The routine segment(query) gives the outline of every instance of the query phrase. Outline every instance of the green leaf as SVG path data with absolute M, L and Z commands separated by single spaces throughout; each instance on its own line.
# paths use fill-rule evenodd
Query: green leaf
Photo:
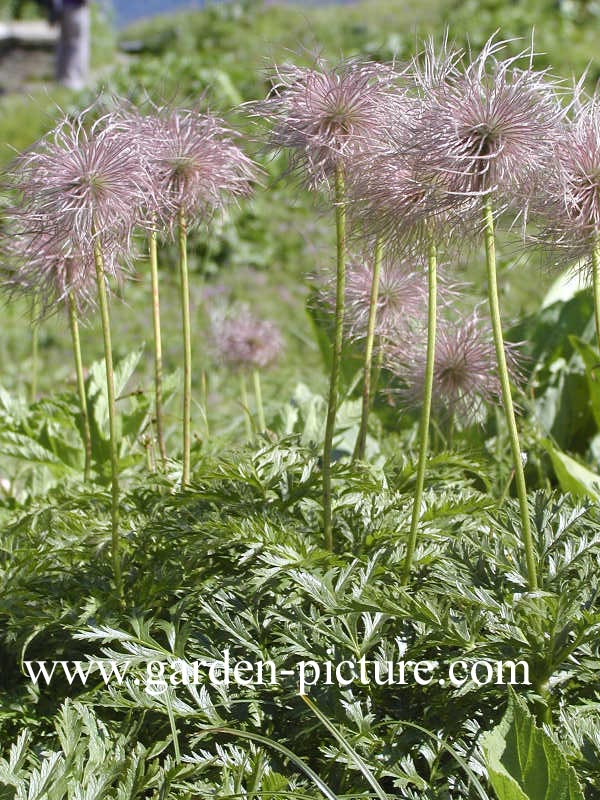
M 524 701 L 511 691 L 507 712 L 499 725 L 486 735 L 483 741 L 483 750 L 490 781 L 499 800 L 584 800 L 584 796 L 573 767 L 568 764 L 566 757 L 554 740 L 537 726 Z
M 595 422 L 600 430 L 600 358 L 597 350 L 593 347 L 581 339 L 575 336 L 570 336 L 569 339 L 572 345 L 583 361 L 585 368 L 589 393 L 589 397 Z
M 577 461 L 560 450 L 548 439 L 541 439 L 540 443 L 550 457 L 556 476 L 563 491 L 569 492 L 575 497 L 581 498 L 586 497 L 596 500 L 600 500 L 600 476 L 588 469 Z

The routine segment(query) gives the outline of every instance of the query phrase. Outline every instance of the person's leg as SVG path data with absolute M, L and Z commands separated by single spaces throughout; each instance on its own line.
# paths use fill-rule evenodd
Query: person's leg
M 85 86 L 88 78 L 90 55 L 90 12 L 88 4 L 78 5 L 64 1 L 60 19 L 60 36 L 57 51 L 57 81 L 67 87 L 73 89 L 80 89 Z

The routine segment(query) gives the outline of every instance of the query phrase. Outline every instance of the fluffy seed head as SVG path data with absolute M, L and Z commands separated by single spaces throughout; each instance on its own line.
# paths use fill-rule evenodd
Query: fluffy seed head
M 197 111 L 164 108 L 149 116 L 129 115 L 129 123 L 136 136 L 141 158 L 150 177 L 146 198 L 151 210 L 167 223 L 172 224 L 182 210 L 191 223 L 197 215 L 206 217 L 223 208 L 234 198 L 250 194 L 252 184 L 257 174 L 257 168 L 235 142 L 236 134 L 217 117 Z
M 449 191 L 462 196 L 478 196 L 492 192 L 507 196 L 518 190 L 535 185 L 552 156 L 552 147 L 563 113 L 556 95 L 556 88 L 550 81 L 546 73 L 516 66 L 523 58 L 532 59 L 532 51 L 525 51 L 516 57 L 500 60 L 499 54 L 506 44 L 490 39 L 481 52 L 462 72 L 451 71 L 444 80 L 431 89 L 423 115 L 419 119 L 414 135 L 416 144 L 421 152 L 427 152 L 429 165 L 443 176 Z
M 267 100 L 256 105 L 256 111 L 272 124 L 270 143 L 273 148 L 289 150 L 293 166 L 301 172 L 311 187 L 315 187 L 331 176 L 339 164 L 347 164 L 380 130 L 401 95 L 395 83 L 398 76 L 391 68 L 368 62 L 346 61 L 332 68 L 321 62 L 314 68 L 284 67 L 276 72 L 276 84 Z
M 93 305 L 96 287 L 95 266 L 93 256 L 89 253 L 82 254 L 76 251 L 69 240 L 43 232 L 32 232 L 26 228 L 20 231 L 13 223 L 10 231 L 2 237 L 2 254 L 4 258 L 3 285 L 11 293 L 24 294 L 32 299 L 36 298 L 36 307 L 40 316 L 47 316 L 66 304 L 69 294 L 73 296 L 78 311 L 81 315 Z M 114 274 L 119 272 L 118 265 L 108 265 L 107 273 Z
M 400 335 L 404 336 L 415 326 L 421 324 L 427 309 L 427 289 L 425 272 L 408 259 L 402 260 L 386 257 L 381 263 L 376 323 L 376 337 L 381 341 L 389 338 L 398 339 Z M 373 258 L 364 257 L 351 260 L 347 267 L 345 301 L 345 325 L 348 336 L 356 342 L 366 338 L 368 325 L 373 273 Z M 321 298 L 327 307 L 335 308 L 335 284 L 331 279 L 321 293 Z
M 242 305 L 213 311 L 211 323 L 211 334 L 212 348 L 217 358 L 233 369 L 262 369 L 271 366 L 278 358 L 283 348 L 283 341 L 279 328 L 273 322 L 256 318 L 247 307 Z
M 534 210 L 540 213 L 543 229 L 539 236 L 539 241 L 552 250 L 562 251 L 560 260 L 579 261 L 585 267 L 589 263 L 591 250 L 597 240 L 600 230 L 600 99 L 596 95 L 583 103 L 577 98 L 574 104 L 574 118 L 563 126 L 562 135 L 556 140 L 555 157 L 537 196 L 533 203 Z
M 433 401 L 438 411 L 446 414 L 465 425 L 481 418 L 482 406 L 487 403 L 498 402 L 501 397 L 501 387 L 498 375 L 491 328 L 488 322 L 482 320 L 475 311 L 470 317 L 451 322 L 441 321 L 439 325 L 436 340 L 433 393 Z M 387 367 L 400 378 L 403 384 L 399 394 L 405 404 L 418 407 L 422 404 L 425 379 L 426 342 L 424 338 L 419 341 L 413 340 L 413 346 L 407 351 L 396 350 L 389 353 Z M 512 380 L 518 380 L 520 376 L 515 346 L 506 344 L 506 353 Z
M 135 145 L 126 137 L 110 115 L 97 121 L 87 129 L 85 112 L 74 120 L 65 118 L 46 136 L 16 160 L 8 176 L 10 183 L 20 197 L 23 219 L 29 220 L 31 230 L 57 237 L 58 242 L 69 241 L 72 247 L 86 258 L 92 253 L 95 240 L 101 241 L 104 253 L 120 245 L 127 247 L 131 233 L 137 219 L 144 181 Z

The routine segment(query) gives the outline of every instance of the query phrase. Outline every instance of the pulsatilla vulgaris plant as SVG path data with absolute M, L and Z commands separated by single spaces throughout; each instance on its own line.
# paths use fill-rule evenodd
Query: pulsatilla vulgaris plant
M 54 277 L 50 283 L 56 296 L 56 287 L 68 277 L 65 287 L 76 305 L 75 289 L 87 285 L 87 271 L 94 265 L 96 291 L 102 324 L 108 401 L 111 462 L 111 517 L 113 569 L 117 592 L 123 596 L 119 547 L 119 469 L 116 402 L 107 285 L 108 278 L 119 276 L 121 259 L 131 251 L 131 234 L 136 223 L 146 178 L 134 145 L 111 116 L 103 117 L 88 125 L 89 113 L 84 112 L 74 119 L 65 118 L 29 151 L 16 160 L 9 177 L 19 196 L 19 236 L 35 238 L 33 267 L 37 262 L 45 270 L 62 270 L 62 276 Z M 22 276 L 25 288 L 31 284 L 31 275 L 28 269 Z
M 522 530 L 532 591 L 538 586 L 523 466 L 504 346 L 498 294 L 495 247 L 495 217 L 500 211 L 510 208 L 517 214 L 522 213 L 526 197 L 537 186 L 552 157 L 563 114 L 554 86 L 545 73 L 531 69 L 532 52 L 527 51 L 514 58 L 500 59 L 504 44 L 491 39 L 476 58 L 462 69 L 453 70 L 431 89 L 422 115 L 418 118 L 414 133 L 415 146 L 426 159 L 426 167 L 439 177 L 448 195 L 474 201 L 474 228 L 482 230 L 486 251 L 489 305 L 503 402 L 510 438 L 522 523 Z M 529 60 L 526 68 L 518 67 L 523 60 Z
M 198 221 L 206 223 L 236 197 L 247 196 L 257 175 L 257 168 L 236 143 L 236 134 L 220 118 L 194 110 L 165 108 L 158 109 L 154 115 L 138 118 L 136 143 L 149 181 L 146 188 L 146 200 L 150 218 L 177 233 L 178 242 L 184 363 L 183 430 L 183 460 L 182 485 L 188 484 L 190 477 L 192 360 L 189 280 L 187 254 L 188 227 Z M 155 264 L 155 243 L 151 241 L 151 260 Z M 159 314 L 155 299 L 155 318 Z M 131 129 L 136 130 L 135 118 Z M 157 287 L 153 292 L 157 299 Z M 158 356 L 155 363 L 161 365 Z
M 310 188 L 332 185 L 337 237 L 335 330 L 323 456 L 323 488 L 324 532 L 327 548 L 333 548 L 331 500 L 331 463 L 340 378 L 340 367 L 343 343 L 344 303 L 346 272 L 346 228 L 347 178 L 358 155 L 378 133 L 400 97 L 396 84 L 397 73 L 391 68 L 368 62 L 349 61 L 333 67 L 321 62 L 313 68 L 285 67 L 276 72 L 274 87 L 268 99 L 254 106 L 256 112 L 271 123 L 269 143 L 273 148 L 289 151 L 292 165 Z M 374 263 L 380 264 L 382 248 L 378 248 Z

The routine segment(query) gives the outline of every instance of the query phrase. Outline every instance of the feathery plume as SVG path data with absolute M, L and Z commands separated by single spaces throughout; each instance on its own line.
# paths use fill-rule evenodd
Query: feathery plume
M 330 66 L 320 60 L 313 69 L 288 66 L 278 68 L 275 75 L 275 84 L 268 99 L 253 106 L 255 115 L 265 117 L 272 125 L 269 141 L 272 148 L 290 151 L 292 167 L 301 173 L 312 189 L 333 177 L 337 166 L 351 163 L 356 154 L 375 136 L 386 122 L 401 94 L 397 84 L 398 74 L 394 69 L 378 64 L 353 60 Z

